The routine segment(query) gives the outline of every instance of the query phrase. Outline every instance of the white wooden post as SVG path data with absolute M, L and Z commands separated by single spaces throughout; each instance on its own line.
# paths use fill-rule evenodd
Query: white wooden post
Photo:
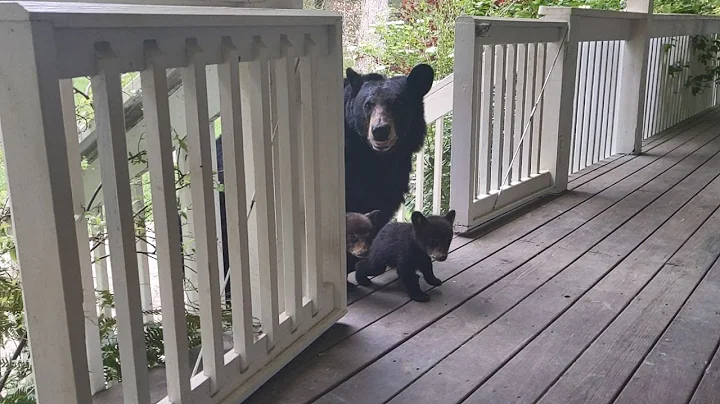
M 0 58 L 0 134 L 3 143 L 11 201 L 13 229 L 23 286 L 23 295 L 26 318 L 37 399 L 39 403 L 91 403 L 85 340 L 81 270 L 73 212 L 73 202 L 56 64 L 55 41 L 50 23 L 19 21 L 19 16 L 27 17 L 16 3 L 0 5 L 0 51 L 13 57 Z M 42 246 L 42 253 L 37 253 L 37 246 Z
M 618 108 L 616 138 L 614 153 L 642 153 L 643 118 L 647 80 L 647 71 L 650 39 L 649 34 L 654 0 L 627 0 L 626 12 L 644 13 L 641 17 L 633 21 L 631 31 L 631 39 L 625 41 L 621 57 L 619 75 Z
M 89 359 L 90 383 L 93 394 L 105 389 L 105 381 L 102 358 L 102 352 L 98 322 L 94 282 L 92 273 L 88 226 L 85 216 L 84 197 L 82 178 L 81 158 L 78 143 L 78 136 L 72 79 L 66 79 L 60 81 L 61 100 L 65 126 L 65 133 L 67 141 L 68 163 L 70 169 L 77 238 L 78 251 L 80 259 L 83 289 L 83 308 L 85 321 L 86 343 L 86 351 Z
M 451 173 L 450 206 L 457 211 L 456 220 L 460 223 L 471 223 L 473 218 L 469 217 L 472 204 L 476 197 L 477 169 L 477 134 L 479 122 L 478 112 L 481 108 L 476 103 L 479 99 L 481 74 L 476 74 L 481 68 L 480 53 L 476 45 L 476 27 L 473 18 L 462 17 L 457 20 L 455 30 L 455 79 L 453 95 L 453 102 L 454 106 L 452 128 Z
M 546 68 L 542 80 L 548 79 L 543 98 L 543 114 L 542 119 L 539 169 L 549 171 L 553 178 L 553 192 L 561 192 L 567 189 L 569 169 L 571 140 L 573 135 L 573 120 L 578 47 L 578 42 L 573 37 L 572 26 L 577 20 L 571 8 L 558 10 L 560 13 L 552 15 L 566 21 L 568 25 L 568 31 L 560 41 L 546 44 L 545 64 Z
M 136 247 L 138 263 L 140 288 L 141 292 L 141 306 L 143 311 L 152 311 L 152 298 L 150 278 L 148 250 L 147 235 L 147 225 L 145 219 L 146 212 L 140 212 L 145 208 L 145 203 L 142 179 L 142 175 L 136 178 L 138 183 L 134 185 L 132 189 L 133 195 L 134 214 L 140 216 L 137 218 L 142 220 L 138 228 L 138 233 L 136 237 Z M 151 322 L 153 319 L 153 314 L 145 313 L 143 317 L 145 322 Z

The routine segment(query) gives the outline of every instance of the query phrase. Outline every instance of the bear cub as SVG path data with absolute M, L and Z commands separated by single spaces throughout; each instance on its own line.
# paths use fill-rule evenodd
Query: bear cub
M 366 214 L 351 212 L 346 214 L 346 247 L 348 255 L 348 263 L 347 272 L 353 272 L 356 261 L 367 257 L 377 231 L 380 211 L 375 210 Z M 348 290 L 353 290 L 356 286 L 349 282 L 347 284 Z
M 395 268 L 400 279 L 404 285 L 409 296 L 413 300 L 421 302 L 429 302 L 429 295 L 420 289 L 417 271 L 421 273 L 428 284 L 435 286 L 441 285 L 442 281 L 434 276 L 431 257 L 441 262 L 446 260 L 453 235 L 452 227 L 455 217 L 455 210 L 450 210 L 446 215 L 425 217 L 421 212 L 412 212 L 412 223 L 399 223 L 395 222 L 385 225 L 375 238 L 372 244 L 368 258 L 357 263 L 355 273 L 358 284 L 365 286 L 372 284 L 368 277 L 382 274 L 387 267 Z

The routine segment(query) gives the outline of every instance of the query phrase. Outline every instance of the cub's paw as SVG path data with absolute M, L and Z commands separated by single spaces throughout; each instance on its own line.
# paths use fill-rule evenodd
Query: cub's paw
M 356 274 L 356 280 L 359 285 L 364 286 L 370 286 L 372 283 L 370 279 L 366 276 L 362 275 L 358 275 L 357 271 Z
M 429 295 L 426 293 L 420 293 L 418 294 L 409 295 L 411 299 L 418 302 L 428 302 L 430 299 Z
M 435 277 L 431 277 L 433 278 L 425 278 L 426 282 L 430 285 L 434 286 L 438 286 L 442 285 L 442 281 L 439 279 Z
M 347 282 L 347 292 L 351 292 L 356 290 L 357 288 L 358 287 L 354 284 L 349 282 Z

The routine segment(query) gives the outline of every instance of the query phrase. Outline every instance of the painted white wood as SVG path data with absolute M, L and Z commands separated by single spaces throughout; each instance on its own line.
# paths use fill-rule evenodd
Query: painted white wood
M 264 54 L 265 45 L 257 39 L 256 45 L 258 60 L 241 64 L 240 69 L 244 123 L 243 132 L 251 137 L 251 144 L 254 162 L 255 203 L 254 208 L 257 220 L 257 230 L 258 260 L 260 288 L 260 308 L 263 333 L 267 336 L 267 350 L 272 349 L 279 325 L 278 276 L 275 214 L 275 203 L 273 195 L 273 175 L 271 142 L 272 134 L 270 110 L 269 66 Z
M 504 187 L 501 193 L 494 191 L 487 195 L 481 197 L 473 204 L 472 213 L 473 217 L 480 218 L 491 213 L 495 210 L 508 206 L 530 195 L 536 195 L 543 192 L 547 193 L 551 189 L 552 183 L 552 175 L 548 172 L 543 172 L 526 179 L 523 182 Z
M 453 111 L 453 100 L 454 74 L 451 74 L 434 84 L 424 99 L 425 120 L 429 124 Z
M 441 214 L 442 192 L 443 162 L 444 120 L 444 116 L 435 121 L 434 165 L 433 178 L 433 197 L 432 210 L 433 214 L 437 215 Z
M 545 43 L 537 44 L 536 72 L 535 91 L 534 102 L 540 101 L 537 107 L 535 115 L 533 119 L 533 140 L 532 145 L 533 153 L 531 162 L 533 173 L 539 173 L 540 169 L 540 159 L 543 134 L 545 94 L 541 91 L 546 75 L 546 58 L 548 46 Z
M 232 310 L 232 321 L 234 345 L 233 351 L 239 356 L 240 369 L 246 370 L 252 360 L 253 329 L 248 230 L 245 178 L 245 165 L 243 161 L 245 150 L 243 139 L 243 115 L 240 90 L 239 65 L 239 52 L 230 39 L 226 37 L 224 44 L 225 62 L 218 67 L 221 114 L 221 121 L 223 136 L 223 156 L 226 203 L 226 210 L 229 256 L 230 263 L 229 268 L 230 274 Z
M 328 26 L 327 33 L 328 52 L 319 59 L 314 72 L 313 82 L 320 101 L 318 107 L 322 111 L 324 124 L 316 135 L 316 140 L 319 144 L 318 155 L 326 158 L 319 158 L 319 172 L 323 175 L 320 179 L 322 186 L 321 208 L 323 213 L 321 217 L 321 244 L 324 248 L 322 268 L 324 281 L 333 285 L 335 309 L 345 311 L 347 306 L 346 279 L 347 281 L 346 263 L 345 194 L 344 138 L 338 135 L 344 127 L 343 95 L 341 90 L 343 86 L 342 39 L 342 25 L 340 19 L 336 19 L 334 24 Z M 316 43 L 320 43 L 319 38 Z
M 490 190 L 496 190 L 500 188 L 502 180 L 503 166 L 504 159 L 503 155 L 505 138 L 504 133 L 506 117 L 504 113 L 505 105 L 506 81 L 506 69 L 507 65 L 506 50 L 506 46 L 501 45 L 496 47 L 495 64 L 493 114 L 493 134 L 491 148 Z
M 616 153 L 642 153 L 642 145 L 643 114 L 644 108 L 649 50 L 649 33 L 652 22 L 652 8 L 653 0 L 628 0 L 626 10 L 647 13 L 644 18 L 633 21 L 631 36 L 624 44 L 619 75 L 620 80 L 618 97 L 623 101 L 622 108 L 619 108 L 617 118 L 616 145 Z
M 95 249 L 92 251 L 95 270 L 95 287 L 97 291 L 111 292 L 108 267 L 109 261 L 107 254 L 106 240 L 99 240 L 90 247 Z M 98 315 L 102 314 L 106 317 L 110 317 L 112 314 L 112 309 L 106 305 L 100 308 Z M 106 228 L 103 226 L 94 226 L 92 230 L 96 235 L 106 234 Z M 97 214 L 102 221 L 105 218 L 104 209 L 100 208 Z
M 112 272 L 114 297 L 118 327 L 118 341 L 120 349 L 120 359 L 122 363 L 123 395 L 126 401 L 141 404 L 150 404 L 147 363 L 145 351 L 144 336 L 137 256 L 135 248 L 135 236 L 125 133 L 124 116 L 119 72 L 115 69 L 116 57 L 109 43 L 100 43 L 97 51 L 99 74 L 91 78 L 93 92 L 96 121 L 98 132 L 98 151 L 100 160 L 109 243 L 110 260 L 113 264 Z
M 530 41 L 545 42 L 552 42 L 560 40 L 563 34 L 565 28 L 565 24 L 561 22 L 538 21 L 537 19 L 529 19 L 517 18 L 509 19 L 485 17 L 481 18 L 473 17 L 461 17 L 455 22 L 471 23 L 475 24 L 476 40 L 477 45 L 502 45 L 522 43 L 526 43 Z
M 223 360 L 222 325 L 219 290 L 220 290 L 214 204 L 214 190 L 212 176 L 211 147 L 212 139 L 209 130 L 206 71 L 202 58 L 203 50 L 197 42 L 190 40 L 186 43 L 188 63 L 182 71 L 185 93 L 188 157 L 191 185 L 192 204 L 194 212 L 193 224 L 196 252 L 201 329 L 201 336 L 203 344 L 203 373 L 211 379 L 211 392 L 215 392 L 223 382 L 224 373 Z
M 570 30 L 566 39 L 560 42 L 546 44 L 547 72 L 542 78 L 548 82 L 543 96 L 542 133 L 542 139 L 540 147 L 539 171 L 549 171 L 553 177 L 553 192 L 563 192 L 567 187 L 567 179 L 569 170 L 570 140 L 572 133 L 572 119 L 578 45 Z M 575 18 L 571 15 L 568 22 L 569 26 L 573 26 Z
M 321 111 L 314 107 L 322 102 L 316 89 L 321 83 L 317 81 L 314 72 L 318 62 L 318 46 L 311 37 L 307 36 L 304 39 L 305 54 L 299 66 L 301 91 L 302 158 L 304 178 L 304 198 L 305 228 L 307 293 L 309 299 L 313 302 L 312 313 L 315 317 L 321 308 L 319 298 L 323 288 L 322 269 L 322 251 L 320 241 L 320 232 L 322 231 L 320 197 L 322 184 L 320 182 L 319 164 L 317 164 L 318 144 L 315 140 L 315 134 L 319 132 L 321 121 Z
M 105 383 L 102 353 L 98 323 L 98 317 L 89 243 L 88 224 L 85 218 L 85 209 L 83 205 L 83 193 L 81 160 L 78 145 L 78 135 L 75 112 L 73 85 L 71 80 L 60 80 L 60 87 L 61 103 L 67 147 L 67 155 L 71 182 L 77 244 L 80 260 L 80 267 L 83 291 L 83 308 L 85 328 L 86 347 L 91 391 L 94 394 L 105 389 Z
M 424 147 L 420 151 L 415 154 L 415 211 L 423 212 L 424 200 L 424 181 L 425 177 L 424 173 L 425 163 L 425 157 L 424 159 L 425 152 Z
M 149 322 L 153 320 L 153 315 L 148 311 L 153 311 L 150 278 L 147 235 L 147 225 L 144 219 L 145 215 L 144 211 L 145 203 L 143 192 L 142 175 L 135 179 L 136 183 L 131 185 L 131 195 L 133 199 L 133 205 L 134 221 L 137 226 L 136 233 L 136 249 L 138 264 L 141 304 L 142 309 L 145 313 L 143 317 L 145 322 Z
M 515 104 L 515 118 L 513 138 L 513 154 L 515 150 L 519 151 L 512 168 L 512 175 L 507 183 L 519 182 L 523 178 L 522 169 L 529 163 L 529 156 L 527 152 L 526 140 L 522 138 L 526 123 L 526 112 L 528 116 L 530 111 L 525 109 L 526 101 L 527 58 L 528 44 L 520 44 L 516 46 L 517 58 L 517 82 Z
M 480 84 L 478 79 L 484 76 L 475 74 L 478 68 L 482 47 L 477 47 L 475 39 L 475 24 L 472 19 L 461 17 L 456 20 L 455 31 L 455 69 L 454 76 L 452 138 L 451 165 L 450 206 L 456 210 L 456 223 L 469 224 L 471 219 L 469 215 L 471 205 L 475 198 L 475 187 L 478 180 L 476 175 L 477 159 L 477 141 L 478 123 L 476 117 L 477 106 L 476 102 L 480 94 Z
M 534 173 L 532 161 L 533 151 L 533 139 L 535 136 L 534 125 L 538 111 L 535 116 L 530 117 L 530 113 L 536 100 L 535 93 L 536 71 L 537 49 L 537 44 L 531 43 L 527 45 L 526 60 L 527 68 L 526 66 L 525 97 L 525 105 L 523 121 L 531 120 L 523 147 L 522 163 L 523 162 L 520 178 L 528 177 Z
M 501 187 L 509 184 L 512 172 L 511 162 L 514 152 L 514 143 L 516 94 L 516 65 L 517 45 L 510 44 L 506 46 L 506 73 L 503 79 L 505 84 L 504 113 L 503 143 L 502 148 L 502 168 L 500 174 L 499 183 Z
M 582 169 L 581 153 L 585 130 L 584 119 L 587 109 L 586 90 L 588 87 L 587 79 L 590 76 L 588 72 L 589 67 L 589 45 L 586 41 L 578 45 L 578 61 L 576 87 L 575 98 L 576 96 L 574 119 L 575 123 L 574 127 L 572 155 L 572 173 Z
M 25 17 L 12 22 L 0 21 L 0 49 L 12 52 L 13 58 L 0 58 L 0 134 L 4 150 L 12 212 L 13 230 L 23 286 L 26 321 L 38 402 L 91 402 L 85 342 L 82 278 L 73 211 L 72 185 L 69 171 L 66 136 L 57 132 L 63 130 L 63 118 L 51 23 L 29 23 Z M 43 246 L 42 254 L 37 254 L 37 246 Z
M 493 120 L 494 78 L 496 73 L 495 66 L 495 62 L 496 54 L 494 45 L 479 46 L 479 50 L 484 50 L 480 56 L 482 60 L 477 62 L 477 66 L 482 69 L 479 75 L 482 79 L 477 85 L 481 86 L 473 97 L 481 97 L 480 104 L 480 111 L 473 116 L 479 117 L 479 130 L 473 131 L 473 137 L 480 136 L 480 142 L 475 141 L 475 145 L 479 143 L 478 178 L 478 187 L 477 192 L 473 193 L 471 203 L 479 195 L 483 195 L 489 193 L 491 188 L 492 167 L 491 162 L 492 145 L 494 133 L 493 128 Z M 453 144 L 455 144 L 455 120 L 461 118 L 457 118 L 457 112 L 454 112 L 453 123 Z M 455 178 L 451 170 L 451 189 Z
M 175 174 L 173 158 L 170 112 L 167 94 L 167 79 L 163 55 L 154 42 L 146 45 L 145 54 L 147 69 L 140 73 L 147 133 L 148 161 L 152 198 L 158 273 L 159 277 L 168 398 L 174 403 L 183 403 L 190 402 L 190 374 L 184 294 L 182 252 L 181 248 L 182 234 L 177 218 Z
M 209 132 L 211 140 L 210 147 L 210 153 L 212 162 L 213 184 L 213 196 L 215 219 L 215 237 L 217 244 L 219 283 L 219 292 L 221 296 L 221 302 L 225 302 L 225 276 L 223 250 L 221 221 L 220 208 L 220 190 L 218 189 L 219 181 L 219 175 L 217 155 L 217 147 L 216 140 L 218 135 L 215 129 L 215 119 L 209 121 Z M 209 72 L 209 70 L 206 66 L 206 79 Z M 218 70 L 213 69 L 215 73 Z
M 283 222 L 281 236 L 284 247 L 282 251 L 284 279 L 285 312 L 292 320 L 292 330 L 295 331 L 303 320 L 302 254 L 300 249 L 304 235 L 304 225 L 297 212 L 301 212 L 300 151 L 300 95 L 297 90 L 296 59 L 301 53 L 305 44 L 301 43 L 296 46 L 286 37 L 281 40 L 283 58 L 275 61 L 275 92 L 277 103 L 277 147 L 279 158 L 278 164 L 279 172 L 280 209 Z

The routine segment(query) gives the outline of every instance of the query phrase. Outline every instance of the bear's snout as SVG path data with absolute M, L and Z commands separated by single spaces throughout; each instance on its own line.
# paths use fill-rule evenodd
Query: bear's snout
M 376 142 L 384 142 L 388 141 L 390 136 L 391 130 L 390 125 L 386 123 L 381 124 L 377 125 L 372 128 L 372 133 L 373 137 Z

